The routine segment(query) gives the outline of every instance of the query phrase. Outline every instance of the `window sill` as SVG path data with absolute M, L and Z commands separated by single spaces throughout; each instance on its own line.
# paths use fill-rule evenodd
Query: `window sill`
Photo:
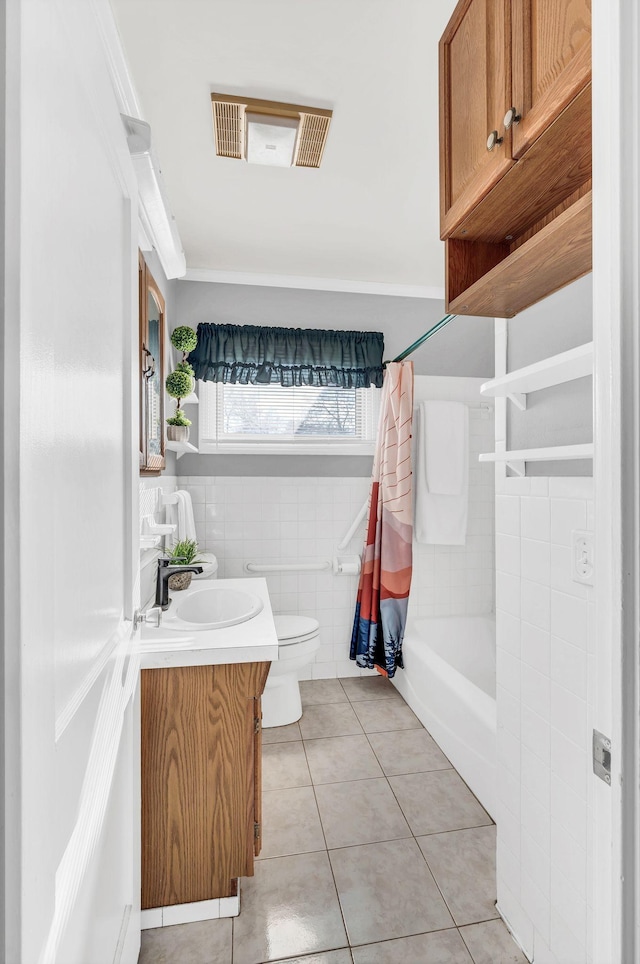
M 213 443 L 200 441 L 198 450 L 200 454 L 236 454 L 269 455 L 278 454 L 302 456 L 306 455 L 357 456 L 373 456 L 375 449 L 374 442 L 337 444 L 327 443 L 291 443 L 281 442 L 255 443 L 251 442 L 235 443 Z

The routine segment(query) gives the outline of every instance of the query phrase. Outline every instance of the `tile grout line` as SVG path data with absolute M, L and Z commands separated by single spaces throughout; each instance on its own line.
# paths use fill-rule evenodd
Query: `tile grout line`
M 303 736 L 302 744 L 308 769 L 316 807 L 325 845 L 325 851 L 327 858 L 337 900 L 349 952 L 353 963 L 353 956 L 351 952 L 351 945 L 345 916 L 332 864 L 329 853 L 324 825 L 319 806 L 315 786 L 312 776 L 306 749 L 305 741 Z

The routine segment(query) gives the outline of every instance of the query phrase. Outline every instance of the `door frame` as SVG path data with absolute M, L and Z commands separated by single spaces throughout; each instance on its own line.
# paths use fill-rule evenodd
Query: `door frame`
M 638 397 L 640 385 L 638 322 L 640 300 L 636 275 L 640 252 L 638 217 L 640 151 L 636 120 L 640 109 L 640 76 L 636 62 L 640 31 L 636 0 L 593 0 L 593 175 L 594 335 L 594 434 L 596 443 L 594 469 L 596 513 L 596 640 L 594 658 L 594 726 L 612 739 L 612 786 L 592 777 L 592 865 L 591 882 L 592 960 L 607 964 L 638 960 L 638 866 L 639 775 L 638 712 L 639 708 L 638 663 L 638 546 L 639 454 Z

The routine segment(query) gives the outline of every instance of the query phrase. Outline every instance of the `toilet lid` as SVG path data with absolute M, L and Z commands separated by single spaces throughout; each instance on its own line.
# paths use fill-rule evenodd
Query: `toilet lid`
M 292 614 L 278 614 L 274 616 L 274 620 L 277 636 L 280 643 L 284 645 L 296 639 L 307 638 L 317 633 L 319 629 L 319 622 L 314 618 Z

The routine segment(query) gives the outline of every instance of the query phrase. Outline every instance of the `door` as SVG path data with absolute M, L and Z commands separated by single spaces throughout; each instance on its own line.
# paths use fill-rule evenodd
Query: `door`
M 12 285 L 17 293 L 10 325 L 15 349 L 3 362 L 16 388 L 11 401 L 11 418 L 17 428 L 4 437 L 4 459 L 11 472 L 5 496 L 5 517 L 12 522 L 11 633 L 6 636 L 10 667 L 7 733 L 10 836 L 5 959 L 13 964 L 135 964 L 139 950 L 138 805 L 136 697 L 138 666 L 131 646 L 137 575 L 137 316 L 135 231 L 136 185 L 104 52 L 94 3 L 10 0 L 6 44 L 11 103 L 7 177 L 12 204 L 5 227 L 6 248 L 13 259 Z
M 441 236 L 446 238 L 512 165 L 510 131 L 504 132 L 502 123 L 505 112 L 510 105 L 511 67 L 510 0 L 461 0 L 440 41 L 440 154 Z
M 591 76 L 591 0 L 512 0 L 512 79 L 513 101 L 511 105 L 522 119 L 513 126 L 513 156 L 519 158 L 588 83 Z

